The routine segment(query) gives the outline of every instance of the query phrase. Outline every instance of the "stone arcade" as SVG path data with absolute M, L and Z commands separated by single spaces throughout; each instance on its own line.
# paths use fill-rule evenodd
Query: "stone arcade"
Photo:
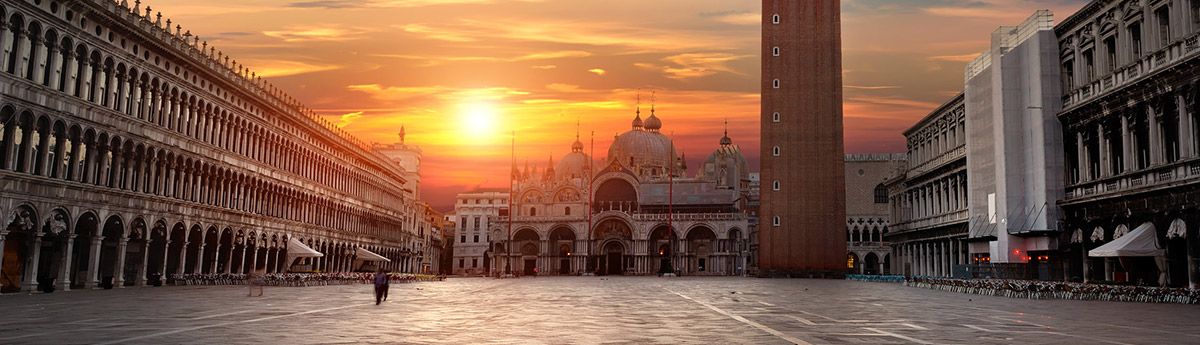
M 87 0 L 62 3 L 51 1 L 7 1 L 0 5 L 0 125 L 0 201 L 3 292 L 34 291 L 38 280 L 57 279 L 58 289 L 93 288 L 110 279 L 116 286 L 145 285 L 149 277 L 179 273 L 282 272 L 291 267 L 284 259 L 289 239 L 296 239 L 326 255 L 300 263 L 312 270 L 351 271 L 355 248 L 361 247 L 391 259 L 387 269 L 412 272 L 417 264 L 415 200 L 403 190 L 405 171 L 363 143 L 332 127 L 241 65 L 147 9 L 131 8 L 123 1 Z

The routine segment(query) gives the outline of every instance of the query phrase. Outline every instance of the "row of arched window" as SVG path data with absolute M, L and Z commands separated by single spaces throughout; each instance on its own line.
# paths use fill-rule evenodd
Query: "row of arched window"
M 245 157 L 304 177 L 380 205 L 402 205 L 403 198 L 394 191 L 401 188 L 381 188 L 367 181 L 380 181 L 382 177 L 366 169 L 354 169 L 346 166 L 367 166 L 352 155 L 345 155 L 306 133 L 276 119 L 267 119 L 268 125 L 260 124 L 249 115 L 265 118 L 261 109 L 239 100 L 192 73 L 175 66 L 175 75 L 170 74 L 170 61 L 160 65 L 156 56 L 154 64 L 168 72 L 161 78 L 138 66 L 150 63 L 137 60 L 136 53 L 128 63 L 115 54 L 92 48 L 36 21 L 28 23 L 20 12 L 10 14 L 1 6 L 8 21 L 0 26 L 3 70 L 34 82 L 120 113 Z M 205 97 L 213 95 L 234 106 L 224 106 Z M 397 176 L 386 176 L 398 181 L 403 179 Z M 289 138 L 284 134 L 292 134 L 296 138 Z
M 171 148 L 158 147 L 44 115 L 36 117 L 29 110 L 17 113 L 13 105 L 0 105 L 0 162 L 0 170 L 8 171 L 174 199 L 237 211 L 251 213 L 384 238 L 399 236 L 393 229 L 402 229 L 406 218 L 382 211 L 350 206 L 334 197 L 318 195 L 314 192 L 263 178 Z

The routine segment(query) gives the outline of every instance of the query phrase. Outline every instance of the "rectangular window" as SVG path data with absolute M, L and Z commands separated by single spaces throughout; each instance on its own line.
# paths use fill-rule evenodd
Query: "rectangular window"
M 465 259 L 460 258 L 458 261 L 458 268 L 464 268 L 465 260 Z
M 1192 18 L 1192 22 L 1195 24 L 1200 24 L 1200 0 L 1191 0 L 1190 6 L 1192 11 L 1190 11 Z
M 1141 58 L 1142 54 L 1142 31 L 1140 27 L 1140 23 L 1136 23 L 1129 26 L 1130 42 L 1132 56 L 1135 60 Z
M 462 229 L 466 229 L 467 222 L 467 218 L 466 216 L 462 216 L 461 219 L 460 224 L 461 224 L 460 228 Z
M 1068 60 L 1062 64 L 1062 85 L 1064 94 L 1068 93 L 1069 91 L 1073 90 L 1074 86 L 1073 79 L 1074 78 L 1073 61 Z
M 477 230 L 480 226 L 480 217 L 474 217 L 474 228 Z
M 478 259 L 473 258 L 472 261 L 472 268 L 477 268 L 478 266 Z
M 477 243 L 479 242 L 479 235 L 474 235 L 474 241 L 472 242 Z
M 1171 41 L 1169 8 L 1166 6 L 1161 7 L 1155 12 L 1158 23 L 1159 33 L 1160 48 L 1168 46 L 1166 45 Z
M 1084 84 L 1090 83 L 1095 77 L 1094 56 L 1093 51 L 1090 49 L 1084 51 L 1082 55 L 1083 61 L 1083 66 L 1082 66 L 1084 78 Z
M 460 238 L 460 243 L 466 243 L 466 237 L 465 235 L 461 235 Z
M 1113 72 L 1116 68 L 1117 64 L 1117 50 L 1116 46 L 1115 37 L 1111 36 L 1106 38 L 1104 42 L 1105 54 L 1106 61 L 1105 62 L 1107 69 L 1104 73 L 1109 73 Z

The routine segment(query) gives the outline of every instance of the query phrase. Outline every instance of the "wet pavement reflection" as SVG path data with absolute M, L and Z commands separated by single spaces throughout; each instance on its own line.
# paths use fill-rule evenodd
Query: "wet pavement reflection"
M 946 343 L 1090 343 L 1143 344 L 1200 343 L 1200 307 L 1188 305 L 1017 299 L 961 294 L 906 287 L 896 284 L 830 280 L 767 279 L 728 277 L 543 277 L 518 279 L 454 278 L 443 281 L 392 285 L 389 301 L 376 307 L 370 285 L 266 288 L 265 297 L 246 297 L 244 286 L 190 286 L 59 292 L 29 295 L 0 295 L 0 343 L 438 343 L 461 344 L 667 343 L 676 344 L 897 343 L 939 344 Z

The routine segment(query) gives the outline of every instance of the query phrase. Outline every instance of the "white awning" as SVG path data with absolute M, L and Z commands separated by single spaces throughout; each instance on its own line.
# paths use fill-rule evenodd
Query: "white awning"
M 1088 252 L 1090 257 L 1131 257 L 1162 256 L 1165 251 L 1158 246 L 1156 238 L 1156 230 L 1153 224 L 1146 222 L 1127 234 Z
M 311 248 L 294 238 L 290 238 L 288 243 L 287 252 L 287 256 L 296 258 L 305 257 L 323 257 L 323 254 Z
M 321 257 L 325 255 L 311 248 L 294 238 L 289 238 L 286 254 L 285 263 L 290 267 L 295 264 L 297 259 L 301 258 L 316 257 Z
M 374 253 L 364 248 L 360 247 L 356 247 L 356 256 L 355 260 L 364 261 L 377 261 L 390 262 L 391 260 Z

